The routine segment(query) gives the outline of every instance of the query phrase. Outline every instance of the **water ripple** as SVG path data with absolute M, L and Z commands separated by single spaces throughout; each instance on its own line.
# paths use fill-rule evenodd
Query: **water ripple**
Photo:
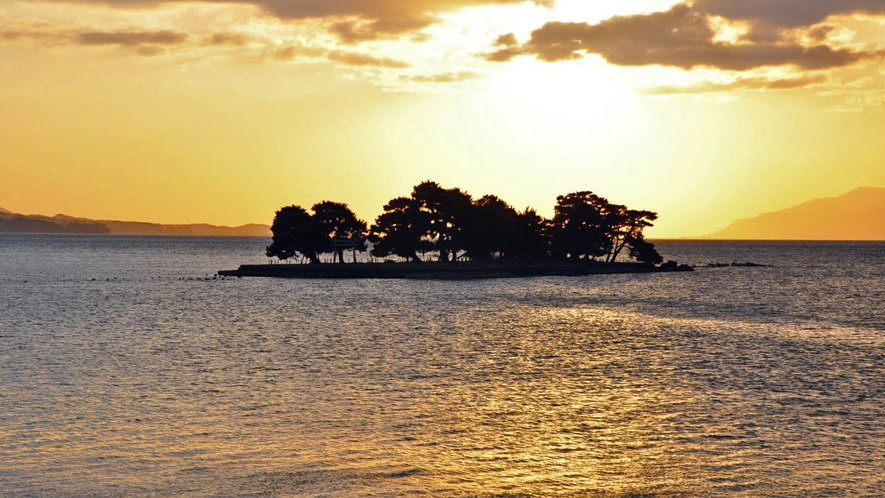
M 756 269 L 723 268 L 686 275 L 647 275 L 466 282 L 381 281 L 188 280 L 237 261 L 261 246 L 263 240 L 41 237 L 1 237 L 0 245 L 0 496 L 547 496 L 885 496 L 885 402 L 882 295 L 884 245 L 671 245 L 681 260 L 751 260 L 774 265 Z M 848 258 L 851 272 L 840 271 Z

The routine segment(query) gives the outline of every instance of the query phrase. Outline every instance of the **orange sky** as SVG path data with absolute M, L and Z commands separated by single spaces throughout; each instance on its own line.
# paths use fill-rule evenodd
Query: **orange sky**
M 848 191 L 859 186 L 885 186 L 885 4 L 878 1 L 809 2 L 802 0 L 697 0 L 690 4 L 666 0 L 588 1 L 428 0 L 256 0 L 241 2 L 61 1 L 2 1 L 0 13 L 0 207 L 19 212 L 178 223 L 203 222 L 232 225 L 271 221 L 275 209 L 290 204 L 310 205 L 324 199 L 346 202 L 370 222 L 389 198 L 409 193 L 411 186 L 427 178 L 480 195 L 493 192 L 519 208 L 532 206 L 549 215 L 557 195 L 587 189 L 631 207 L 656 210 L 661 216 L 650 237 L 672 237 L 710 233 L 737 219 Z

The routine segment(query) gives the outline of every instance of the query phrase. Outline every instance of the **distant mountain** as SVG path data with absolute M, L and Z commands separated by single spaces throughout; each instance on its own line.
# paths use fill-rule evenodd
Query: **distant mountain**
M 705 237 L 716 239 L 773 240 L 885 240 L 885 188 L 866 187 L 857 189 L 839 197 L 817 199 L 784 210 L 763 214 L 752 218 L 736 221 L 725 229 Z
M 58 223 L 47 220 L 4 212 L 0 214 L 0 233 L 55 233 L 78 234 L 110 234 L 110 229 L 101 223 L 72 222 L 66 223 Z
M 103 224 L 109 228 L 112 234 L 125 235 L 161 235 L 194 236 L 271 236 L 270 227 L 266 225 L 256 224 L 249 224 L 236 227 L 218 226 L 207 224 L 190 224 L 168 225 L 140 222 L 101 220 Z
M 270 227 L 266 225 L 250 224 L 234 227 L 218 226 L 206 224 L 185 224 L 169 225 L 141 222 L 109 220 L 95 220 L 72 217 L 60 214 L 52 217 L 37 215 L 23 215 L 0 209 L 0 233 L 69 233 L 92 234 L 135 235 L 205 236 L 254 236 L 271 237 Z

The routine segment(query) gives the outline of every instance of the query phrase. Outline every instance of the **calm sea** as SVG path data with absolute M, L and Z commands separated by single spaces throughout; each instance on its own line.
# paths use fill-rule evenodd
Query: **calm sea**
M 0 235 L 0 497 L 234 496 L 881 496 L 885 495 L 885 243 L 660 243 L 664 256 L 689 263 L 748 261 L 770 265 L 762 268 L 711 268 L 689 273 L 497 280 L 462 282 L 211 279 L 217 270 L 265 261 L 263 239 Z

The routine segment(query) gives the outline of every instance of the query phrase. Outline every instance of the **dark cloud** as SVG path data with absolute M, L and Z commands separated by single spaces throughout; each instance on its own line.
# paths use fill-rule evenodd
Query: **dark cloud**
M 410 19 L 385 19 L 369 21 L 355 20 L 336 22 L 330 26 L 329 31 L 337 35 L 342 42 L 351 43 L 374 40 L 387 36 L 418 30 L 431 24 L 433 20 L 427 17 Z
M 7 41 L 18 41 L 26 38 L 26 34 L 19 31 L 0 31 L 0 40 Z
M 295 45 L 289 45 L 276 48 L 265 55 L 269 58 L 283 61 L 287 61 L 299 58 L 323 59 L 342 64 L 354 66 L 379 67 L 397 69 L 407 68 L 410 64 L 394 59 L 377 57 L 358 52 L 339 50 L 328 51 L 321 48 Z
M 94 31 L 78 33 L 75 37 L 75 43 L 79 45 L 109 45 L 136 46 L 149 44 L 158 45 L 174 45 L 184 43 L 188 38 L 189 34 L 176 31 L 168 30 L 163 30 L 159 31 L 136 31 L 104 32 Z
M 693 6 L 697 11 L 713 16 L 719 16 L 730 20 L 748 22 L 752 27 L 746 39 L 759 42 L 774 42 L 780 39 L 781 34 L 785 29 L 802 28 L 813 26 L 822 22 L 833 16 L 858 14 L 881 15 L 885 14 L 885 1 L 881 0 L 697 0 Z
M 192 47 L 221 47 L 228 46 L 241 47 L 251 43 L 263 44 L 262 57 L 269 60 L 288 61 L 299 59 L 325 60 L 346 65 L 399 69 L 411 67 L 408 63 L 393 58 L 379 57 L 356 51 L 334 50 L 297 44 L 290 44 L 279 46 L 270 45 L 268 40 L 237 33 L 221 32 L 196 38 L 186 33 L 171 30 L 149 31 L 112 31 L 52 32 L 0 30 L 0 41 L 22 42 L 26 40 L 48 42 L 56 45 L 91 46 L 118 46 L 130 48 L 133 53 L 145 56 L 153 56 L 167 53 L 170 47 L 185 45 Z
M 332 31 L 340 36 L 345 42 L 355 42 L 375 39 L 379 37 L 402 34 L 423 28 L 439 20 L 438 14 L 469 7 L 514 4 L 530 2 L 551 7 L 555 0 L 196 0 L 211 3 L 252 4 L 279 18 L 288 20 L 311 19 L 344 19 L 332 25 Z M 193 1 L 189 0 L 42 0 L 54 2 L 109 5 L 122 8 L 132 8 Z
M 25 42 L 29 41 L 34 42 L 53 42 L 57 41 L 59 37 L 58 34 L 50 31 L 26 30 L 6 30 L 0 29 L 0 42 Z
M 220 32 L 204 38 L 202 45 L 207 46 L 230 46 L 239 47 L 247 45 L 249 42 L 253 41 L 253 37 L 240 33 Z
M 520 47 L 511 47 L 509 48 L 500 49 L 484 55 L 486 59 L 492 62 L 505 62 L 510 60 L 517 56 L 527 54 L 528 52 Z
M 283 61 L 287 61 L 299 58 L 318 58 L 326 56 L 327 51 L 317 47 L 311 47 L 299 45 L 284 45 L 286 46 L 272 48 L 265 51 L 265 56 L 268 58 Z
M 501 35 L 497 38 L 494 44 L 497 47 L 513 47 L 518 45 L 518 41 L 513 33 L 510 33 Z
M 137 54 L 150 56 L 165 53 L 168 46 L 181 45 L 188 41 L 189 37 L 187 33 L 169 30 L 149 31 L 72 31 L 32 30 L 16 31 L 0 30 L 0 41 L 9 41 L 16 42 L 29 41 L 47 43 L 52 45 L 99 46 L 119 46 L 131 48 Z
M 827 82 L 827 78 L 826 75 L 813 75 L 803 77 L 788 79 L 779 79 L 765 82 L 755 88 L 760 88 L 772 90 L 777 90 L 799 88 L 815 85 Z M 746 86 L 749 88 L 754 88 L 751 86 Z
M 732 82 L 723 84 L 710 82 L 706 82 L 685 86 L 654 86 L 637 89 L 637 93 L 648 95 L 691 94 L 722 92 L 745 89 L 750 90 L 781 90 L 807 87 L 824 83 L 828 81 L 828 76 L 821 74 L 793 78 L 773 79 L 757 77 L 739 78 Z
M 813 25 L 822 22 L 832 15 L 867 14 L 878 15 L 885 14 L 885 1 L 881 0 L 697 0 L 693 7 L 698 11 L 720 16 L 728 19 L 746 21 L 785 28 L 794 28 Z
M 372 66 L 377 67 L 392 68 L 396 69 L 409 67 L 409 64 L 395 59 L 387 58 L 379 58 L 362 53 L 346 51 L 332 51 L 327 54 L 327 58 L 332 61 L 354 66 Z
M 505 46 L 485 56 L 489 60 L 499 62 L 508 60 L 519 55 L 533 55 L 548 62 L 579 58 L 589 54 L 598 54 L 611 63 L 624 66 L 664 65 L 688 69 L 702 66 L 728 70 L 743 71 L 761 67 L 792 65 L 804 69 L 821 69 L 845 66 L 878 54 L 832 48 L 822 43 L 825 32 L 818 33 L 818 44 L 809 47 L 785 40 L 773 40 L 745 39 L 735 44 L 716 41 L 717 32 L 710 23 L 711 12 L 701 5 L 715 3 L 710 0 L 692 5 L 679 4 L 667 11 L 640 15 L 614 17 L 596 24 L 555 22 L 548 23 L 533 32 L 529 41 L 521 46 Z M 752 0 L 741 3 L 721 0 L 720 4 L 777 4 L 781 3 Z M 790 3 L 795 6 L 804 5 L 798 0 Z M 809 19 L 820 20 L 818 15 Z
M 269 54 L 270 58 L 284 61 L 293 59 L 297 57 L 302 54 L 299 48 L 295 46 L 289 45 L 291 46 L 285 46 L 274 50 Z
M 518 4 L 527 0 L 252 0 L 238 3 L 251 3 L 262 7 L 282 18 L 298 19 L 313 18 L 352 17 L 391 23 L 388 28 L 393 30 L 396 25 L 409 26 L 408 21 L 416 21 L 443 12 L 448 12 L 468 7 L 502 4 Z M 553 0 L 534 0 L 539 4 L 552 5 Z

